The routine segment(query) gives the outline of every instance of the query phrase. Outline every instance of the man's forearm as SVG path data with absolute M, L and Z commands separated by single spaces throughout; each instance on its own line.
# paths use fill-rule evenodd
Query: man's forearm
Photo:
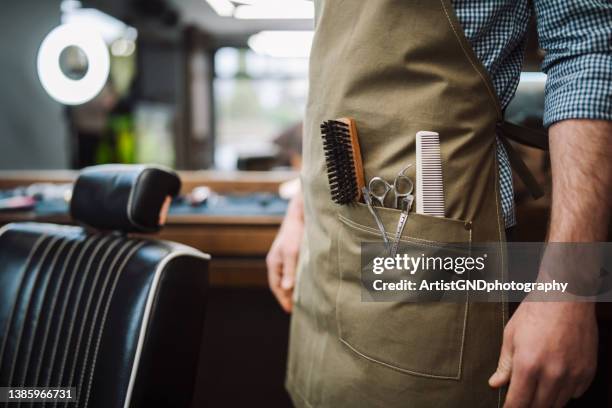
M 551 218 L 548 238 L 549 242 L 584 242 L 605 241 L 607 237 L 612 204 L 612 122 L 592 120 L 567 120 L 554 124 L 549 131 L 553 186 Z
M 592 381 L 597 363 L 597 330 L 594 302 L 537 302 L 523 301 L 506 326 L 497 370 L 489 380 L 490 386 L 499 387 L 510 383 L 504 407 L 539 407 L 564 406 L 570 398 L 582 395 Z M 612 123 L 603 121 L 581 120 L 567 120 L 553 125 L 550 129 L 550 148 L 553 178 L 552 212 L 548 240 L 552 242 L 589 242 L 606 240 L 612 202 Z M 590 269 L 581 264 L 582 258 L 570 257 L 571 263 L 560 263 L 557 248 L 552 245 L 552 256 L 543 258 L 540 275 L 546 278 L 564 276 L 566 272 L 584 274 Z M 574 253 L 564 246 L 560 254 Z M 590 282 L 591 278 L 587 272 L 584 282 Z

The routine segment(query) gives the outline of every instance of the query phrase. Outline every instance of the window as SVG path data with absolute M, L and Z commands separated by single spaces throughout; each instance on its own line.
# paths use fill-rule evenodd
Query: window
M 307 74 L 309 61 L 305 58 L 276 58 L 259 55 L 250 50 L 233 48 L 220 48 L 215 55 L 215 77 L 214 82 L 216 137 L 215 166 L 222 169 L 237 169 L 241 161 L 247 159 L 268 158 L 276 165 L 280 164 L 273 159 L 282 156 L 281 148 L 275 143 L 275 139 L 284 132 L 299 125 L 303 119 L 308 89 Z

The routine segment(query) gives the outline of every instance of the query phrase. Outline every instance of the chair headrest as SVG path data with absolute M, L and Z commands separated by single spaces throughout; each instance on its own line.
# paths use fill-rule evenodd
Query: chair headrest
M 71 214 L 74 219 L 94 228 L 104 230 L 116 230 L 124 232 L 157 232 L 160 228 L 160 211 L 167 196 L 174 197 L 180 192 L 181 182 L 177 174 L 171 170 L 162 167 L 143 165 L 101 165 L 86 168 L 82 170 L 74 186 L 70 207 Z

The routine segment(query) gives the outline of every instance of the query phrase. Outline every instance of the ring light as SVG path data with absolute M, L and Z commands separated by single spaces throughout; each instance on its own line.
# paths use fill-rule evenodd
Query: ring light
M 110 69 L 110 59 L 107 46 L 99 33 L 84 25 L 71 23 L 60 25 L 51 31 L 42 42 L 37 56 L 37 67 L 39 78 L 43 87 L 50 96 L 59 102 L 68 105 L 77 105 L 82 104 L 94 98 L 103 88 L 106 83 Z M 63 50 L 71 46 L 78 47 L 85 55 L 88 62 L 88 70 L 82 78 L 78 79 L 69 78 L 62 70 L 60 64 L 60 56 Z

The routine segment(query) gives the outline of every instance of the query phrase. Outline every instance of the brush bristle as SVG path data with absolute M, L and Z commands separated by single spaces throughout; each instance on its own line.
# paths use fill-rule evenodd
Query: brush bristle
M 342 205 L 351 203 L 355 201 L 359 195 L 358 184 L 356 178 L 349 126 L 341 121 L 330 120 L 322 123 L 321 126 L 323 145 L 332 200 L 337 203 Z

